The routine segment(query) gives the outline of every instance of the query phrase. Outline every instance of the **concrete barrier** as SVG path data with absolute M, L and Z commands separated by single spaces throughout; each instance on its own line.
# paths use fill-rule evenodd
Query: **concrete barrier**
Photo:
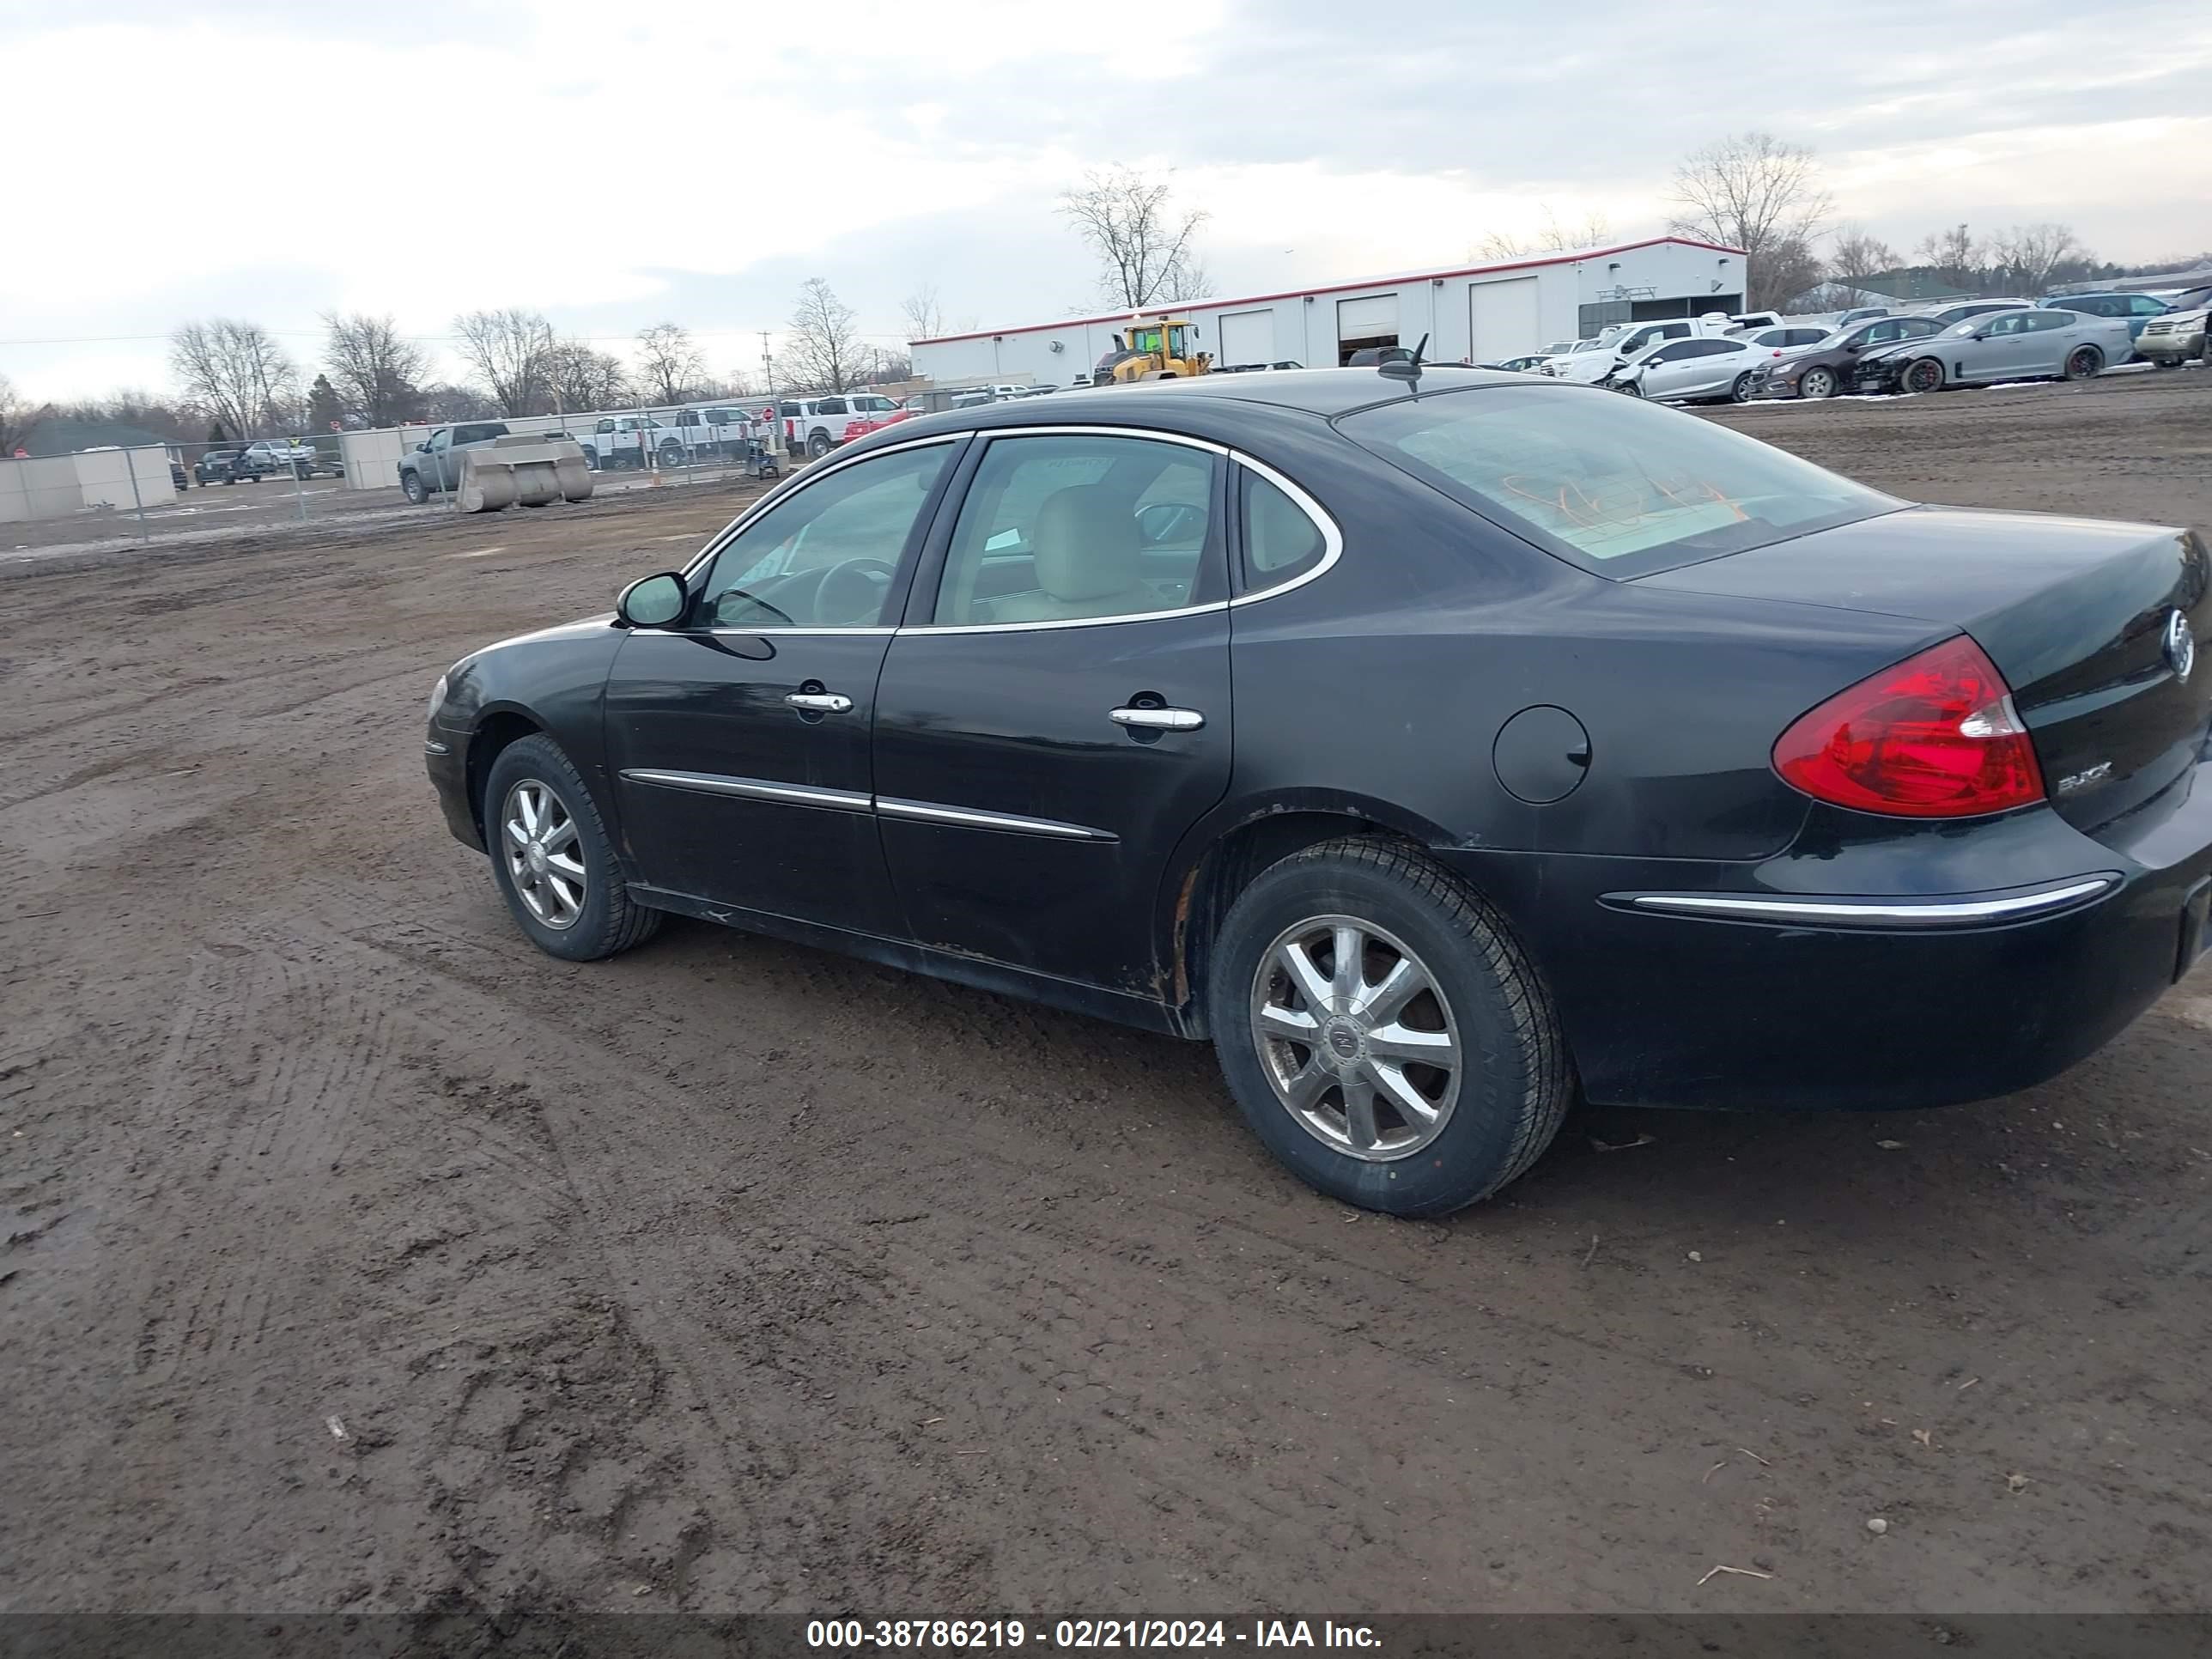
M 579 445 L 572 439 L 549 439 L 531 434 L 512 434 L 459 451 L 459 506 L 463 512 L 496 512 L 514 504 L 537 507 L 561 501 L 580 501 L 592 495 L 594 480 Z

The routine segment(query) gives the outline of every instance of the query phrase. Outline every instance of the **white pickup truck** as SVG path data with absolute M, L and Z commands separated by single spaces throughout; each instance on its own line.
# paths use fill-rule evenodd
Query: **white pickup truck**
M 650 416 L 630 416 L 601 417 L 591 431 L 574 434 L 589 465 L 597 470 L 639 469 L 652 465 L 665 440 L 673 445 L 675 437 L 660 421 Z
M 851 436 L 872 428 L 901 411 L 899 405 L 883 394 L 857 392 L 781 401 L 778 407 L 783 443 L 787 452 L 818 458 Z

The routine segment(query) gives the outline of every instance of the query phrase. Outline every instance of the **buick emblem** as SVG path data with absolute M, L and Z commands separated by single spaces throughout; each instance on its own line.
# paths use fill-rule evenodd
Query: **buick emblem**
M 2164 655 L 2178 683 L 2186 683 L 2193 671 L 2197 653 L 2197 646 L 2191 625 L 2183 613 L 2178 610 L 2171 613 L 2164 635 Z

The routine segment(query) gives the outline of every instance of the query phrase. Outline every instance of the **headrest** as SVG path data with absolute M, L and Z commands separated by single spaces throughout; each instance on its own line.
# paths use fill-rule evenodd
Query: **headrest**
M 1083 602 L 1116 594 L 1135 586 L 1140 577 L 1140 545 L 1135 520 L 1124 497 L 1103 485 L 1066 486 L 1046 498 L 1039 510 L 1033 550 L 1038 586 L 1054 599 Z

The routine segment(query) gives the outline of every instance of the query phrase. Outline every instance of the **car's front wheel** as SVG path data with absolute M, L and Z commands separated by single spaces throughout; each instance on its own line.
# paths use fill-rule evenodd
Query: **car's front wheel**
M 404 495 L 411 504 L 422 505 L 428 500 L 428 491 L 418 472 L 410 471 L 404 474 L 401 480 Z
M 817 459 L 828 453 L 832 447 L 828 434 L 824 432 L 817 430 L 809 434 L 805 447 L 809 456 Z
M 489 770 L 483 799 L 484 830 L 496 883 L 514 919 L 532 941 L 548 954 L 574 961 L 599 960 L 634 947 L 657 932 L 664 914 L 632 902 L 604 823 L 580 776 L 557 744 L 542 734 L 519 739 L 501 751 Z
M 1326 842 L 1267 869 L 1236 901 L 1215 943 L 1209 981 L 1209 1016 L 1226 1081 L 1246 1121 L 1269 1150 L 1309 1184 L 1346 1202 L 1401 1216 L 1440 1216 L 1488 1196 L 1524 1172 L 1552 1140 L 1571 1097 L 1567 1055 L 1547 993 L 1501 919 L 1478 896 L 1413 849 L 1370 837 Z
M 2077 348 L 2069 355 L 2064 365 L 2064 377 L 2069 380 L 2078 380 L 2094 377 L 2102 370 L 2105 362 L 2104 355 L 2099 348 L 2092 345 L 2084 345 Z
M 1915 393 L 1928 393 L 1942 390 L 1945 383 L 1945 372 L 1940 360 L 1923 357 L 1914 362 L 1907 367 L 1900 379 L 1900 383 L 1905 391 Z
M 1620 393 L 1635 398 L 1642 398 L 1644 394 L 1639 382 L 1632 379 L 1618 380 L 1613 383 L 1613 389 Z
M 1799 391 L 1802 397 L 1809 399 L 1824 399 L 1834 396 L 1838 386 L 1833 371 L 1822 368 L 1814 368 L 1807 371 L 1799 380 Z

